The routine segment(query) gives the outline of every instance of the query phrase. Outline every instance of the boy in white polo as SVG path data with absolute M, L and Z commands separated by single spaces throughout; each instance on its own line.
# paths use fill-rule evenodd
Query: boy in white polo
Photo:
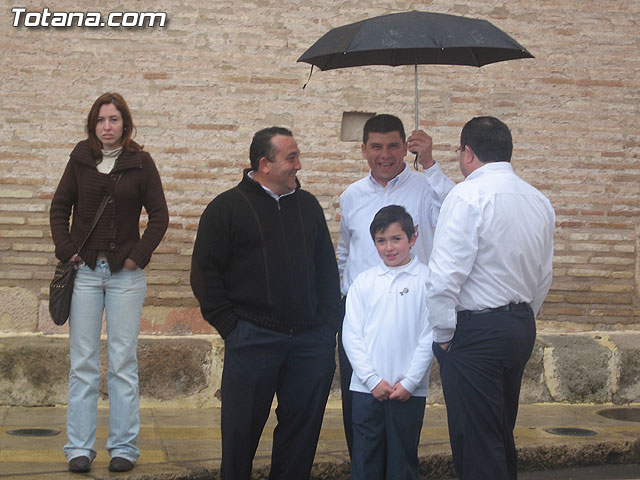
M 419 467 L 417 452 L 428 390 L 429 370 L 433 358 L 432 347 L 432 332 L 427 320 L 426 289 L 427 267 L 409 253 L 418 236 L 412 218 L 402 206 L 392 205 L 379 210 L 370 226 L 370 232 L 378 252 L 383 262 L 362 272 L 353 283 L 348 293 L 342 334 L 345 350 L 353 369 L 350 390 L 354 392 L 352 418 L 354 434 L 351 474 L 351 480 L 418 479 Z

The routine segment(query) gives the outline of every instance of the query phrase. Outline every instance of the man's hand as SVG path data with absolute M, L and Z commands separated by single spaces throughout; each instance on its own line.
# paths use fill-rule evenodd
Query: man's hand
M 418 161 L 422 167 L 426 170 L 435 164 L 432 154 L 432 138 L 427 133 L 422 130 L 414 130 L 411 135 L 407 140 L 407 147 L 409 152 L 418 154 Z
M 375 399 L 381 402 L 388 400 L 390 396 L 393 391 L 393 389 L 389 383 L 383 380 L 372 390 L 372 394 Z
M 411 398 L 411 393 L 404 388 L 400 382 L 397 382 L 393 387 L 393 391 L 389 397 L 390 400 L 398 400 L 404 402 Z

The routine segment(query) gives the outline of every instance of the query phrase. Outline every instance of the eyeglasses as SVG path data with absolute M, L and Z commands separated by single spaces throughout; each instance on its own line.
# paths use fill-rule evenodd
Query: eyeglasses
M 457 153 L 464 152 L 464 151 L 466 147 L 460 146 L 455 149 L 455 153 Z

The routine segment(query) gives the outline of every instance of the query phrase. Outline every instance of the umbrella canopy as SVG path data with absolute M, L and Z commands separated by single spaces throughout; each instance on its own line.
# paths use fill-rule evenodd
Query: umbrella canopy
M 314 65 L 323 70 L 369 65 L 402 65 L 435 64 L 480 66 L 501 61 L 522 58 L 534 58 L 529 52 L 512 38 L 486 20 L 476 19 L 446 14 L 413 11 L 380 16 L 332 29 L 312 45 L 297 61 Z
M 313 44 L 297 61 L 305 62 L 324 70 L 370 65 L 415 65 L 415 130 L 418 130 L 418 64 L 435 64 L 480 66 L 501 61 L 534 57 L 525 48 L 504 32 L 485 20 L 452 15 L 426 12 L 412 11 L 380 16 L 332 29 Z M 413 165 L 417 168 L 417 154 Z

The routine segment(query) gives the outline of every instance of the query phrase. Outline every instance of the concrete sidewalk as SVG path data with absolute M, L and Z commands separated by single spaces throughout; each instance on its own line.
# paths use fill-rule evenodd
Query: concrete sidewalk
M 97 455 L 89 474 L 70 474 L 62 450 L 65 440 L 66 407 L 0 407 L 0 479 L 70 479 L 78 478 L 109 479 L 116 478 L 136 480 L 151 479 L 167 480 L 206 479 L 215 478 L 219 467 L 221 446 L 219 422 L 220 412 L 216 408 L 198 409 L 146 408 L 141 411 L 142 424 L 140 438 L 141 456 L 134 470 L 121 474 L 107 472 L 108 455 L 104 448 L 108 427 L 108 410 L 99 409 Z M 640 406 L 535 404 L 521 406 L 516 433 L 521 469 L 539 470 L 583 465 L 595 465 L 617 463 L 640 464 Z M 420 448 L 422 479 L 449 479 L 453 474 L 444 406 L 427 406 Z M 349 465 L 341 424 L 341 411 L 331 403 L 327 410 L 319 444 L 312 479 L 348 479 Z M 276 421 L 272 412 L 254 463 L 254 479 L 267 477 L 271 443 L 271 432 Z M 590 436 L 555 435 L 546 431 L 553 428 L 583 429 L 592 431 Z M 49 429 L 59 433 L 51 436 L 18 436 L 10 433 L 22 429 Z M 608 408 L 621 412 L 624 420 L 606 418 L 597 413 Z

